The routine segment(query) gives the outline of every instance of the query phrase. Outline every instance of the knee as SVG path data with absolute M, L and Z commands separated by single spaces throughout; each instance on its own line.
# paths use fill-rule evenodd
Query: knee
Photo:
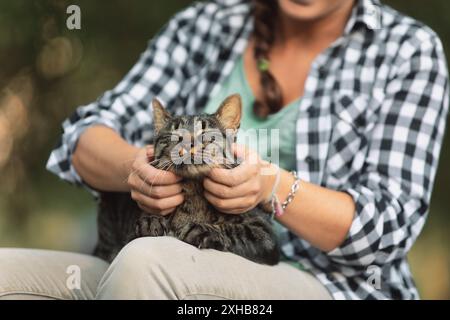
M 146 269 L 150 266 L 152 266 L 166 263 L 168 259 L 173 258 L 175 252 L 180 250 L 180 248 L 188 245 L 172 237 L 144 237 L 133 240 L 129 243 L 121 250 L 112 264 L 118 267 L 120 267 L 129 271 L 135 271 L 139 272 L 142 267 Z
M 129 243 L 120 251 L 103 278 L 100 284 L 98 292 L 98 297 L 112 299 L 117 298 L 124 299 L 157 298 L 166 299 L 176 299 L 176 294 L 173 290 L 172 285 L 178 259 L 182 253 L 186 253 L 186 249 L 191 246 L 171 237 L 147 237 L 136 239 Z

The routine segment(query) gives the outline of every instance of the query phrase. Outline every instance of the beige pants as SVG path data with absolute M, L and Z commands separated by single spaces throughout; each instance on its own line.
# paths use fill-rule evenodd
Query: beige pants
M 236 255 L 212 250 L 200 250 L 176 239 L 168 237 L 140 238 L 129 243 L 119 254 L 111 265 L 92 256 L 63 252 L 27 249 L 0 249 L 0 299 L 223 299 L 331 299 L 330 295 L 322 285 L 310 274 L 296 269 L 284 263 L 272 267 L 257 264 Z

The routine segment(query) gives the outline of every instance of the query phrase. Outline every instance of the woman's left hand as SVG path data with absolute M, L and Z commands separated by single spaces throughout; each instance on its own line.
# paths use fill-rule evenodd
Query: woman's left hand
M 205 189 L 205 197 L 212 205 L 222 212 L 232 214 L 238 214 L 246 212 L 254 208 L 262 201 L 267 199 L 270 195 L 275 177 L 268 162 L 261 160 L 258 154 L 242 145 L 233 145 L 234 155 L 244 160 L 236 167 L 232 169 L 213 168 L 204 180 L 203 184 Z

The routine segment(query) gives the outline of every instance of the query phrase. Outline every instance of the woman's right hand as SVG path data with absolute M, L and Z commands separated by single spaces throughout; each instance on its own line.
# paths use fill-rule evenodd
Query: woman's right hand
M 175 210 L 176 206 L 180 205 L 184 200 L 181 186 L 178 182 L 182 179 L 171 172 L 157 169 L 149 164 L 153 159 L 154 153 L 154 146 L 148 146 L 143 148 L 138 152 L 134 161 L 131 167 L 131 172 L 128 177 L 127 183 L 130 188 L 132 199 L 136 201 L 139 207 L 146 212 L 152 214 L 166 215 L 171 213 Z

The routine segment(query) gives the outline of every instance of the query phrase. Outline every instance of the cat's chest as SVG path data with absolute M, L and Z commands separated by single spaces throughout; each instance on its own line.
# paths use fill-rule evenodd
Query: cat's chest
M 179 223 L 185 223 L 197 221 L 201 221 L 205 222 L 210 220 L 211 216 L 211 205 L 209 204 L 204 196 L 203 191 L 204 191 L 202 181 L 183 181 L 182 186 L 184 197 L 184 202 L 176 208 L 173 217 L 174 222 Z

